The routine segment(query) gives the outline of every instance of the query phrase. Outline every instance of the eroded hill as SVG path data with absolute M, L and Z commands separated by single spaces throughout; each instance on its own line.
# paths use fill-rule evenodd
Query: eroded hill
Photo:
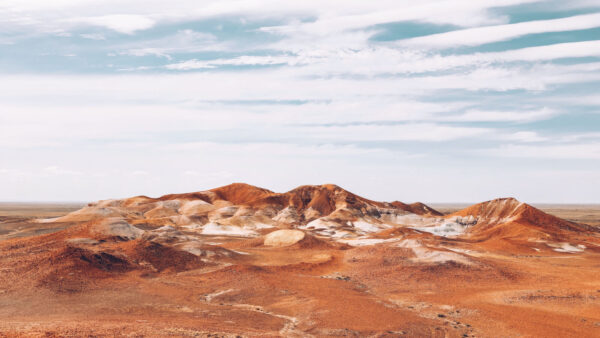
M 340 336 L 442 336 L 593 335 L 600 333 L 599 232 L 593 227 L 562 220 L 511 198 L 488 201 L 445 216 L 425 204 L 370 201 L 334 185 L 303 186 L 282 194 L 244 184 L 232 185 L 194 193 L 100 201 L 58 218 L 37 220 L 42 227 L 69 224 L 65 230 L 38 236 L 0 241 L 0 333 L 7 335 L 105 335 L 126 334 L 157 335 Z

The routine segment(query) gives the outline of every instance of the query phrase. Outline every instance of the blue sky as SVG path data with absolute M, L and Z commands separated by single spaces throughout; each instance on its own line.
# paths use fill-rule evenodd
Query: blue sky
M 527 202 L 600 203 L 600 1 L 465 0 L 445 1 L 230 1 L 3 0 L 0 4 L 0 201 L 84 201 L 144 194 L 149 195 L 202 190 L 234 182 L 246 182 L 282 192 L 302 184 L 334 183 L 371 199 L 434 202 L 474 202 L 510 195 Z

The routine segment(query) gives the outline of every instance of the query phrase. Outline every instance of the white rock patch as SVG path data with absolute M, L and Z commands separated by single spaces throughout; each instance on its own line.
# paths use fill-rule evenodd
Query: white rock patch
M 452 252 L 447 252 L 431 250 L 424 247 L 418 248 L 412 248 L 413 251 L 416 257 L 415 261 L 422 262 L 440 263 L 444 263 L 450 261 L 454 261 L 460 263 L 467 264 L 467 265 L 471 264 L 469 260 L 465 257 L 459 254 Z
M 575 246 L 565 242 L 566 243 L 547 243 L 548 246 L 552 247 L 554 251 L 558 252 L 571 253 L 579 253 L 584 251 L 586 247 L 585 245 L 579 245 Z
M 266 235 L 264 241 L 264 245 L 267 246 L 283 247 L 292 245 L 297 243 L 305 238 L 305 233 L 299 230 L 277 230 Z
M 351 227 L 352 226 L 357 229 L 364 233 L 371 233 L 378 232 L 382 230 L 378 225 L 369 222 L 358 220 L 360 221 L 355 221 L 351 223 Z
M 179 209 L 179 213 L 186 215 L 199 215 L 204 214 L 215 209 L 215 206 L 202 200 L 194 200 L 192 201 L 188 201 L 183 204 Z
M 93 229 L 99 233 L 104 235 L 113 236 L 129 239 L 129 240 L 136 239 L 140 237 L 144 234 L 144 231 L 129 224 L 124 219 L 116 218 L 110 218 L 105 220 Z
M 396 245 L 399 247 L 407 248 L 411 248 L 416 257 L 412 259 L 415 262 L 438 263 L 444 263 L 449 261 L 453 261 L 464 264 L 470 265 L 471 263 L 469 259 L 457 253 L 453 252 L 439 251 L 430 249 L 422 245 L 419 241 L 412 239 L 406 239 Z
M 467 227 L 458 223 L 452 222 L 448 222 L 433 226 L 413 227 L 410 228 L 421 231 L 430 233 L 436 235 L 445 237 L 456 236 L 463 234 L 466 231 Z
M 204 225 L 201 233 L 205 235 L 223 235 L 230 236 L 251 237 L 259 235 L 256 232 L 236 226 L 221 225 L 216 223 L 209 223 Z
M 352 246 L 365 246 L 374 245 L 382 243 L 399 241 L 400 240 L 396 238 L 388 239 L 383 239 L 363 238 L 359 238 L 355 239 L 343 239 L 338 241 L 341 242 L 348 244 Z

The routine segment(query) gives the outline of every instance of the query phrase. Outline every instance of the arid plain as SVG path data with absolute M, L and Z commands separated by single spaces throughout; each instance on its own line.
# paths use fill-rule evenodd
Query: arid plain
M 334 185 L 299 187 L 283 194 L 244 184 L 234 184 L 206 191 L 153 198 L 142 196 L 84 204 L 0 204 L 0 336 L 118 336 L 381 336 L 492 337 L 544 336 L 573 337 L 600 336 L 600 207 L 593 205 L 531 205 L 507 197 L 472 205 L 429 205 L 370 201 Z

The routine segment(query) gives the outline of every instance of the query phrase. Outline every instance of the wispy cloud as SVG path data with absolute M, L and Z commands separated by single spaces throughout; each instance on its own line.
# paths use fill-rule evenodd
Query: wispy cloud
M 168 60 L 172 60 L 171 54 L 186 53 L 194 53 L 206 51 L 216 51 L 224 49 L 224 44 L 218 42 L 216 37 L 213 34 L 195 31 L 190 29 L 184 29 L 178 31 L 174 34 L 163 38 L 147 40 L 139 43 L 131 44 L 124 46 L 117 46 L 116 49 L 121 49 L 118 53 L 121 55 L 142 56 L 153 55 L 159 57 L 163 57 Z
M 501 52 L 477 53 L 462 55 L 444 55 L 413 50 L 408 50 L 385 47 L 370 47 L 356 50 L 348 49 L 335 49 L 288 51 L 286 55 L 269 55 L 263 56 L 249 55 L 234 57 L 229 59 L 199 60 L 195 59 L 166 65 L 167 69 L 179 70 L 212 69 L 224 66 L 268 65 L 306 66 L 303 72 L 307 74 L 328 76 L 353 74 L 357 75 L 414 74 L 447 71 L 451 70 L 463 75 L 466 71 L 473 75 L 484 75 L 484 72 L 494 72 L 493 76 L 499 76 L 500 81 L 507 72 L 517 76 L 525 71 L 531 71 L 522 65 L 513 65 L 509 69 L 506 63 L 544 61 L 567 58 L 600 57 L 600 40 L 590 41 L 565 43 L 517 49 Z M 577 71 L 577 66 L 553 66 L 555 70 L 566 70 Z M 536 72 L 548 72 L 549 68 L 535 68 Z M 448 74 L 439 74 L 436 78 L 443 79 Z M 485 86 L 491 82 L 480 83 Z
M 547 141 L 550 140 L 546 137 L 540 136 L 537 132 L 531 131 L 520 131 L 509 134 L 503 135 L 500 138 L 500 139 L 509 141 L 526 143 L 539 142 Z
M 469 110 L 461 114 L 449 117 L 447 119 L 452 121 L 475 122 L 527 122 L 547 119 L 558 114 L 554 111 L 547 108 L 520 111 L 493 111 Z
M 496 156 L 507 157 L 527 158 L 558 159 L 600 160 L 600 143 L 595 143 L 562 144 L 554 145 L 506 145 L 494 149 L 490 149 L 483 151 L 487 154 Z
M 304 64 L 302 60 L 296 57 L 290 56 L 251 56 L 247 55 L 230 59 L 219 59 L 206 61 L 190 60 L 178 63 L 165 65 L 165 68 L 173 70 L 211 69 L 212 68 L 216 68 L 220 66 L 252 66 L 275 65 L 300 65 Z
M 421 37 L 404 40 L 399 43 L 400 45 L 427 48 L 454 48 L 462 46 L 475 46 L 495 42 L 508 40 L 530 34 L 557 32 L 588 29 L 593 28 L 600 27 L 600 13 L 595 13 L 550 20 L 544 20 L 532 21 L 510 24 L 479 27 L 459 30 L 443 33 L 429 35 Z
M 122 14 L 111 14 L 111 15 L 71 18 L 64 20 L 73 23 L 104 27 L 124 34 L 132 34 L 138 31 L 148 29 L 155 25 L 155 21 L 148 17 L 142 15 Z
M 375 6 L 371 6 L 352 1 L 347 3 L 346 10 L 334 11 L 326 11 L 313 22 L 298 22 L 282 26 L 267 27 L 262 30 L 284 34 L 306 34 L 320 36 L 342 31 L 363 28 L 385 23 L 407 21 L 420 21 L 441 24 L 449 24 L 466 27 L 507 22 L 507 17 L 496 15 L 489 11 L 488 8 L 516 5 L 534 1 L 525 0 L 477 1 L 455 0 L 453 1 L 425 1 L 407 4 L 400 6 L 391 2 L 382 2 Z
M 384 125 L 362 125 L 340 126 L 327 126 L 306 128 L 303 132 L 318 139 L 326 139 L 350 142 L 355 141 L 411 141 L 440 142 L 459 139 L 476 137 L 491 132 L 488 128 L 449 126 L 433 124 L 416 124 Z
M 53 175 L 60 175 L 77 176 L 84 175 L 81 172 L 62 168 L 58 166 L 50 166 L 43 169 L 43 173 Z
M 106 40 L 106 38 L 103 34 L 97 33 L 89 33 L 87 34 L 80 34 L 81 37 L 86 39 L 97 40 Z

